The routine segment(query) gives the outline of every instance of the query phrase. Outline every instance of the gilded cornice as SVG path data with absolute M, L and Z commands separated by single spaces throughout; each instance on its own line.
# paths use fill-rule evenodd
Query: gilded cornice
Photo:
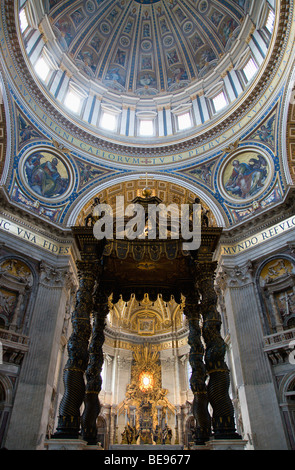
M 187 345 L 188 329 L 187 327 L 183 327 L 177 333 L 169 333 L 154 335 L 151 337 L 145 337 L 144 340 L 145 343 L 150 344 L 155 351 L 159 351 L 176 348 L 180 348 Z M 133 351 L 136 348 L 143 343 L 143 337 L 135 334 L 131 334 L 125 333 L 117 329 L 111 328 L 107 325 L 104 331 L 105 335 L 105 343 L 108 347 L 129 350 Z

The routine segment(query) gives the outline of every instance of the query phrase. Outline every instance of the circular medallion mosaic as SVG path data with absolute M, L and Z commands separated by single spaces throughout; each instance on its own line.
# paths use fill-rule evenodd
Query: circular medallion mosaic
M 206 0 L 201 0 L 198 5 L 198 10 L 202 13 L 204 13 L 208 8 L 208 4 Z
M 124 36 L 122 36 L 120 40 L 120 45 L 123 47 L 128 47 L 130 44 L 130 39 L 128 37 Z
M 152 44 L 151 41 L 147 40 L 144 40 L 141 44 L 142 49 L 145 50 L 150 50 L 152 48 Z
M 62 157 L 50 151 L 44 150 L 39 151 L 35 151 L 25 157 L 22 167 L 22 176 L 29 191 L 42 198 L 49 200 L 55 200 L 66 196 L 71 190 L 73 179 L 71 170 Z
M 93 14 L 95 10 L 95 5 L 93 1 L 91 0 L 87 0 L 86 5 L 85 3 L 86 10 L 89 14 Z
M 241 202 L 256 198 L 258 196 L 266 189 L 270 181 L 272 174 L 272 169 L 269 159 L 263 154 L 258 151 L 245 151 L 237 154 L 226 163 L 222 172 L 221 173 L 221 183 L 223 191 L 228 199 L 232 199 Z

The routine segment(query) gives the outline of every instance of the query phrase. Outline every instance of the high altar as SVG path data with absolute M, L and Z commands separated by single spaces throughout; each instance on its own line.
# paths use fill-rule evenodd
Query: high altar
M 175 415 L 175 409 L 166 397 L 168 391 L 161 388 L 161 369 L 158 352 L 153 352 L 148 345 L 144 345 L 134 352 L 134 362 L 132 368 L 132 380 L 126 391 L 126 398 L 121 405 L 119 411 L 125 413 L 126 421 L 126 425 L 122 437 L 122 444 L 171 444 L 172 431 L 167 424 L 167 415 L 168 411 Z
M 72 317 L 73 332 L 68 343 L 68 360 L 64 370 L 64 394 L 60 405 L 58 426 L 52 437 L 52 442 L 58 439 L 74 441 L 81 434 L 83 439 L 90 447 L 97 444 L 97 421 L 101 408 L 98 396 L 101 390 L 102 380 L 103 352 L 105 321 L 111 306 L 121 300 L 128 302 L 132 296 L 142 303 L 147 295 L 150 301 L 155 302 L 160 294 L 166 303 L 172 298 L 181 305 L 189 325 L 189 360 L 191 368 L 190 384 L 193 395 L 192 411 L 195 420 L 194 439 L 195 446 L 203 446 L 211 439 L 223 441 L 241 439 L 236 431 L 233 405 L 229 396 L 229 370 L 225 362 L 226 347 L 220 333 L 221 319 L 217 307 L 217 296 L 214 289 L 214 279 L 216 264 L 212 258 L 221 233 L 222 229 L 208 226 L 206 218 L 202 219 L 201 242 L 199 249 L 192 251 L 183 251 L 183 239 L 143 239 L 129 240 L 125 239 L 97 240 L 93 233 L 93 225 L 96 219 L 89 217 L 84 226 L 72 229 L 80 254 L 80 260 L 76 263 L 79 275 L 79 288 L 76 298 L 76 304 Z M 130 382 L 127 388 L 125 398 L 118 406 L 117 414 L 125 417 L 125 426 L 121 436 L 120 446 L 141 445 L 170 445 L 173 431 L 168 425 L 167 415 L 177 415 L 174 407 L 167 398 L 167 390 L 162 388 L 161 371 L 158 351 L 149 344 L 143 344 L 134 349 Z M 140 203 L 147 210 L 148 204 L 159 204 L 160 200 L 145 192 L 144 197 L 138 197 L 135 202 Z M 84 411 L 80 417 L 80 409 L 84 402 Z M 209 403 L 213 411 L 212 416 L 208 412 Z M 174 444 L 178 444 L 178 436 L 174 436 Z

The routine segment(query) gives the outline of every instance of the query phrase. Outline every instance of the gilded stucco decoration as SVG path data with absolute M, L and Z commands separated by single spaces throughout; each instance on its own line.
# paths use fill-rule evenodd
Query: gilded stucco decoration
M 133 295 L 129 302 L 125 302 L 121 299 L 110 309 L 110 324 L 113 328 L 128 332 L 134 335 L 139 335 L 145 337 L 180 329 L 184 323 L 182 311 L 184 309 L 182 304 L 178 305 L 172 297 L 170 302 L 164 302 L 160 294 L 155 302 L 150 300 L 147 293 L 141 302 L 137 301 Z
M 8 329 L 21 333 L 24 327 L 26 312 L 33 284 L 33 275 L 31 270 L 26 263 L 17 259 L 5 259 L 0 264 L 0 278 L 1 282 L 0 295 L 0 322 L 1 328 Z

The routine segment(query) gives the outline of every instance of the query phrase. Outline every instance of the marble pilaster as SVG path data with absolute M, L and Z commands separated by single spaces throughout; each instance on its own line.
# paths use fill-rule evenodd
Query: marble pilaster
M 29 349 L 22 366 L 18 386 L 6 441 L 6 448 L 11 449 L 35 449 L 42 445 L 45 437 L 48 421 L 48 410 L 50 406 L 51 399 L 62 332 L 67 295 L 65 287 L 68 277 L 68 267 L 57 268 L 43 261 L 40 265 L 40 273 L 38 289 L 36 294 L 29 333 L 30 337 Z
M 93 293 L 96 280 L 98 273 L 96 272 L 97 266 L 95 262 L 87 261 L 77 261 L 79 280 L 79 288 L 77 292 L 75 309 L 72 315 L 72 323 L 73 331 L 69 339 L 68 346 L 68 360 L 64 369 L 64 385 L 65 389 L 63 397 L 60 404 L 58 424 L 56 433 L 54 435 L 55 438 L 78 438 L 80 423 L 80 408 L 84 399 L 85 391 L 84 374 L 88 365 L 89 355 L 88 347 L 91 331 L 90 318 L 93 308 Z
M 222 265 L 217 276 L 217 284 L 222 293 L 226 310 L 227 320 L 231 344 L 231 358 L 234 369 L 235 385 L 239 397 L 243 427 L 245 437 L 250 437 L 254 447 L 264 450 L 277 449 L 286 449 L 286 441 L 283 430 L 282 421 L 278 405 L 270 366 L 267 356 L 263 350 L 263 335 L 259 304 L 252 274 L 252 265 L 249 261 L 239 265 L 230 266 Z

